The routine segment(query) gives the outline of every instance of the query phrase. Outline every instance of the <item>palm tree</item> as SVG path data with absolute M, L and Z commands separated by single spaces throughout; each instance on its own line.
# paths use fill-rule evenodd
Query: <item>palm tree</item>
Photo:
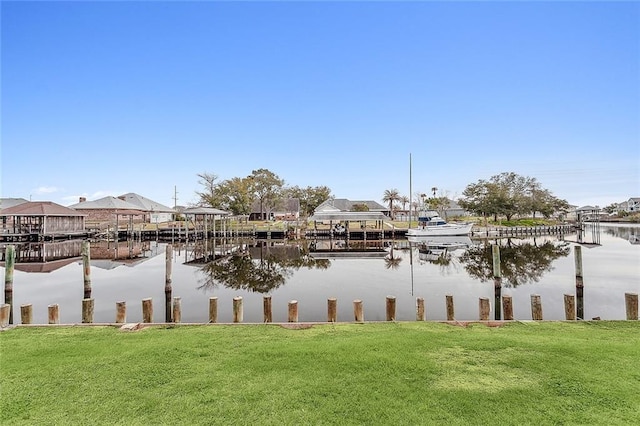
M 402 205 L 402 210 L 406 210 L 406 203 L 407 205 L 410 201 L 408 197 L 406 196 L 401 196 L 399 199 L 399 201 Z
M 438 190 L 438 188 L 436 187 L 432 187 L 431 190 L 433 194 L 434 199 L 436 197 L 436 193 Z
M 389 190 L 385 190 L 383 196 L 382 200 L 383 202 L 387 202 L 389 203 L 389 207 L 391 218 L 394 219 L 393 208 L 393 203 L 399 199 L 399 193 L 397 189 L 391 189 Z

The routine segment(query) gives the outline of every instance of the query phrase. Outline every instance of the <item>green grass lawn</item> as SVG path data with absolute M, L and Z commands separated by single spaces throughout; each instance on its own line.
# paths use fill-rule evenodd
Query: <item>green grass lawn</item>
M 596 321 L 592 322 L 525 322 L 491 328 L 477 324 L 465 328 L 437 323 L 413 322 L 321 325 L 300 329 L 288 329 L 275 325 L 153 326 L 133 333 L 107 327 L 20 327 L 0 333 L 0 422 L 4 425 L 176 424 L 331 425 L 521 425 L 525 424 L 640 425 L 640 322 Z

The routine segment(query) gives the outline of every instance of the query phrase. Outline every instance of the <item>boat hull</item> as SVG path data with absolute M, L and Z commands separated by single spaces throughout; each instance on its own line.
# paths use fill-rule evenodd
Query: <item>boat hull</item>
M 427 226 L 416 228 L 410 228 L 407 233 L 407 236 L 446 236 L 469 235 L 473 226 L 473 223 L 465 224 L 452 224 L 441 225 Z

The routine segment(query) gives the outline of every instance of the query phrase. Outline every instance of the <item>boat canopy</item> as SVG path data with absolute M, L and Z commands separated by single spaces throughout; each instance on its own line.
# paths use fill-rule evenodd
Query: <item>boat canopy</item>
M 392 219 L 380 212 L 345 212 L 331 211 L 329 212 L 318 212 L 309 217 L 309 221 L 336 221 L 340 222 L 345 221 L 390 221 Z

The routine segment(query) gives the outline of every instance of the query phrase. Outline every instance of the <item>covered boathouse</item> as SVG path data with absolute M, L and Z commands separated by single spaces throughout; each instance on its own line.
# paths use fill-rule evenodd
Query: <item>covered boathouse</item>
M 85 227 L 85 215 L 77 211 L 50 201 L 39 201 L 22 203 L 0 210 L 1 229 L 0 238 L 4 241 L 27 241 L 50 240 L 58 238 L 80 238 L 87 235 Z

